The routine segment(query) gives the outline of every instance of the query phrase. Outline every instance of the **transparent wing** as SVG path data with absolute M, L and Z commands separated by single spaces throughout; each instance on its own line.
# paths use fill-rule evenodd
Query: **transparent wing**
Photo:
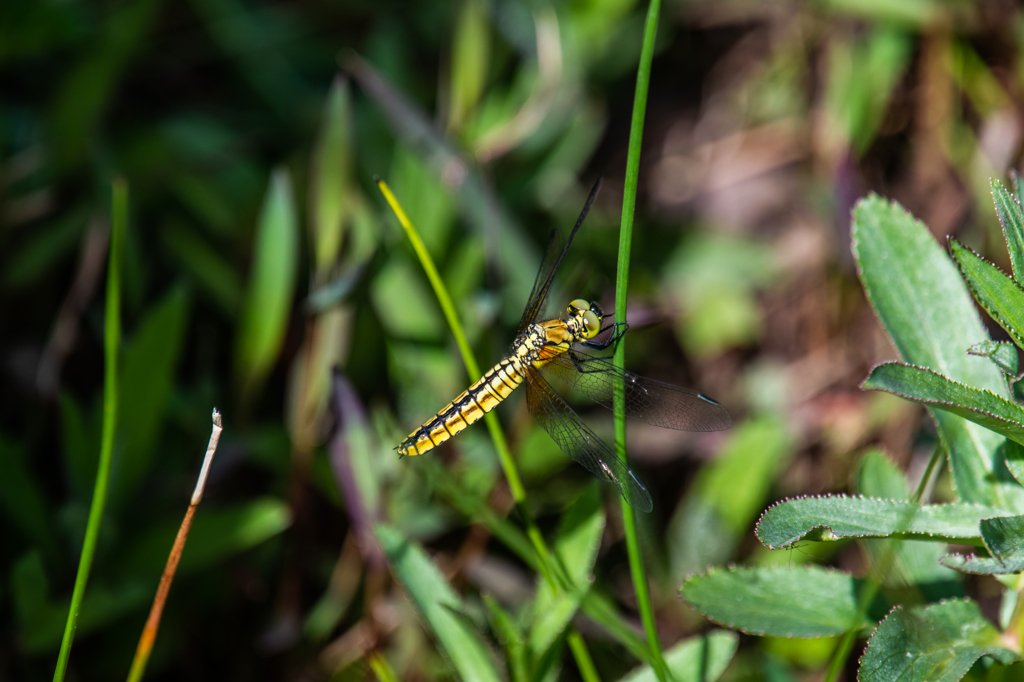
M 649 512 L 654 508 L 649 493 L 631 470 L 626 467 L 611 448 L 593 433 L 541 375 L 532 368 L 526 372 L 527 382 L 527 402 L 531 415 L 549 434 L 562 450 L 574 460 L 600 479 L 615 484 L 628 504 L 638 511 Z
M 731 417 L 724 407 L 712 399 L 693 390 L 649 379 L 615 367 L 609 359 L 592 356 L 575 349 L 554 358 L 545 368 L 567 384 L 609 410 L 613 410 L 613 389 L 615 378 L 621 377 L 625 387 L 625 415 L 651 425 L 683 431 L 716 431 L 728 429 L 731 425 Z
M 561 246 L 557 230 L 553 230 L 549 237 L 548 243 L 541 265 L 518 328 L 517 334 L 521 334 L 526 328 L 535 321 L 544 304 L 545 299 L 560 265 L 573 240 L 576 233 L 587 216 L 600 189 L 603 178 L 599 178 L 593 187 L 578 218 L 576 223 L 565 244 Z
M 564 253 L 559 235 L 556 229 L 551 231 L 548 242 L 542 262 L 532 289 L 517 331 L 517 335 L 522 333 L 526 328 L 536 320 L 543 305 L 557 269 Z

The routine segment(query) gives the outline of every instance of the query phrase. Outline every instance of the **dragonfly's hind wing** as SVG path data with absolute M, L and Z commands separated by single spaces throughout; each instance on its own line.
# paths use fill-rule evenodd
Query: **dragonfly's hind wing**
M 650 512 L 653 508 L 652 500 L 646 488 L 629 468 L 619 459 L 613 450 L 590 429 L 537 371 L 531 369 L 526 372 L 527 382 L 527 402 L 531 415 L 549 434 L 562 450 L 574 460 L 600 479 L 615 484 L 628 504 L 639 511 Z
M 574 350 L 557 357 L 544 367 L 567 384 L 613 412 L 613 387 L 616 378 L 621 378 L 625 388 L 625 415 L 656 426 L 684 431 L 716 431 L 728 429 L 731 425 L 731 417 L 724 407 L 712 399 L 693 390 L 643 377 L 615 367 L 609 359 L 593 356 Z
M 517 333 L 522 334 L 528 326 L 536 320 L 543 307 L 544 302 L 559 267 L 575 236 L 588 214 L 594 202 L 602 184 L 603 178 L 599 178 L 593 187 L 577 220 L 568 238 L 563 246 L 556 229 L 551 232 L 542 262 L 521 319 Z

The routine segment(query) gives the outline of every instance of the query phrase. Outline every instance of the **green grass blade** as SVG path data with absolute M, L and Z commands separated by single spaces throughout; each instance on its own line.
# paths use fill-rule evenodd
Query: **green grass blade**
M 391 571 L 440 643 L 452 665 L 463 679 L 484 682 L 498 682 L 500 678 L 490 651 L 479 634 L 474 624 L 464 613 L 464 604 L 455 591 L 428 556 L 421 546 L 408 540 L 398 531 L 390 526 L 378 525 L 375 529 L 377 539 L 387 555 Z
M 636 199 L 640 156 L 647 99 L 661 0 L 651 0 L 646 18 L 642 48 L 638 69 L 626 167 L 616 280 L 615 320 L 626 321 L 626 304 L 633 221 Z M 651 651 L 654 670 L 662 682 L 670 678 L 661 651 L 648 586 L 648 582 L 641 555 L 634 511 L 623 500 L 622 509 L 629 562 L 640 614 Z M 620 458 L 626 461 L 624 407 L 624 385 L 616 384 L 614 393 L 615 435 L 616 449 Z M 624 369 L 624 338 L 617 343 L 613 357 L 614 366 Z
M 273 366 L 285 338 L 298 271 L 299 230 L 297 211 L 289 175 L 286 169 L 278 169 L 274 173 L 266 193 L 254 238 L 252 269 L 240 322 L 237 343 L 236 368 L 243 395 L 249 395 L 252 390 L 260 385 Z
M 105 344 L 104 402 L 102 439 L 94 491 L 69 611 L 54 676 L 54 682 L 61 682 L 64 678 L 77 623 L 80 608 L 94 555 L 107 496 L 117 418 L 118 386 L 117 369 L 120 335 L 121 266 L 123 245 L 128 219 L 128 188 L 125 181 L 115 179 L 112 190 L 112 212 L 104 328 Z

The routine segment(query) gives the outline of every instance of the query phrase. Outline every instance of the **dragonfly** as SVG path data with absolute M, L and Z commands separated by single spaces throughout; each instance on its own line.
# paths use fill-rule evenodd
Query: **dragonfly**
M 406 437 L 397 448 L 400 456 L 425 455 L 492 411 L 518 387 L 525 384 L 528 409 L 533 419 L 545 429 L 562 451 L 601 480 L 614 484 L 630 507 L 647 513 L 654 508 L 650 494 L 638 477 L 608 445 L 592 431 L 547 380 L 546 372 L 606 408 L 615 411 L 613 392 L 617 381 L 625 387 L 624 415 L 649 424 L 681 431 L 718 431 L 731 427 L 730 414 L 720 403 L 696 391 L 641 376 L 614 366 L 609 358 L 593 355 L 581 348 L 599 351 L 612 347 L 628 329 L 626 322 L 606 322 L 613 315 L 604 313 L 598 303 L 579 299 L 569 302 L 565 316 L 537 321 L 557 272 L 575 236 L 589 212 L 602 184 L 597 180 L 564 246 L 560 246 L 558 231 L 553 230 L 509 354 L 462 393 Z

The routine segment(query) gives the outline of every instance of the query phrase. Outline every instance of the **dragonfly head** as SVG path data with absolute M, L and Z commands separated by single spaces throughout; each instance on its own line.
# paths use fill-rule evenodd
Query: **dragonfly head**
M 603 311 L 597 302 L 588 302 L 583 299 L 576 299 L 569 304 L 568 313 L 571 319 L 577 319 L 581 325 L 581 336 L 586 339 L 592 339 L 600 333 L 601 329 L 601 321 L 604 316 Z

